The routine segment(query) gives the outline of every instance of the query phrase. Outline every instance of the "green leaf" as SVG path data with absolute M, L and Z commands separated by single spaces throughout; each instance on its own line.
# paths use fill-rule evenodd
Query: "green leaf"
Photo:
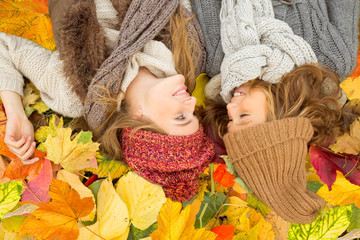
M 86 132 L 81 132 L 79 133 L 80 135 L 79 139 L 78 137 L 77 143 L 82 143 L 86 144 L 87 143 L 92 142 L 92 132 L 90 131 L 84 131 Z
M 221 214 L 227 210 L 228 206 L 224 206 L 220 212 L 219 210 L 225 202 L 226 196 L 225 194 L 219 193 L 212 195 L 211 192 L 205 192 L 204 195 L 204 199 L 201 204 L 200 209 L 197 215 L 196 214 L 195 228 L 202 228 L 206 226 L 213 217 L 217 214 Z
M 27 216 L 13 216 L 8 218 L 2 219 L 2 221 L 3 225 L 6 230 L 10 232 L 19 232 L 20 227 L 23 222 Z
M 130 224 L 130 231 L 128 236 L 128 240 L 139 240 L 146 237 L 150 236 L 150 234 L 154 231 L 158 229 L 158 223 L 156 222 L 150 226 L 146 229 L 145 230 L 141 230 L 137 228 L 132 224 Z
M 98 192 L 102 183 L 105 180 L 103 179 L 99 179 L 101 180 L 97 180 L 88 186 L 88 187 L 92 192 L 95 198 L 96 204 L 97 202 L 97 198 Z
M 315 193 L 317 193 L 317 191 L 324 185 L 320 182 L 316 181 L 310 181 L 308 182 L 307 183 L 307 189 Z
M 0 218 L 1 218 L 15 207 L 20 199 L 22 190 L 22 185 L 21 181 L 11 181 L 3 184 L 0 184 Z
M 352 207 L 352 215 L 350 221 L 350 223 L 347 230 L 349 232 L 355 229 L 360 229 L 360 209 L 358 208 L 353 204 L 351 205 Z
M 335 239 L 343 233 L 349 225 L 351 216 L 351 204 L 346 206 L 338 207 L 328 210 L 324 216 L 319 215 L 312 223 L 306 224 L 292 224 L 288 232 L 288 240 L 304 240 L 302 239 L 311 240 L 325 239 L 328 240 Z
M 247 194 L 245 201 L 247 202 L 249 206 L 253 207 L 255 209 L 260 211 L 263 216 L 265 216 L 270 212 L 270 208 L 268 207 L 263 203 L 253 194 Z

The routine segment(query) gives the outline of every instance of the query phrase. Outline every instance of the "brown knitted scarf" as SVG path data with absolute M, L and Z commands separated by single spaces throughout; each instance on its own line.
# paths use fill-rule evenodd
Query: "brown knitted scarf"
M 120 84 L 128 64 L 131 56 L 142 48 L 147 42 L 155 37 L 167 23 L 179 4 L 179 0 L 133 0 L 130 5 L 120 29 L 118 44 L 110 56 L 103 63 L 90 84 L 85 103 L 85 117 L 89 125 L 92 130 L 101 125 L 106 119 L 107 107 L 110 107 L 105 104 L 107 93 L 101 89 L 107 89 L 111 97 L 115 97 L 119 92 Z

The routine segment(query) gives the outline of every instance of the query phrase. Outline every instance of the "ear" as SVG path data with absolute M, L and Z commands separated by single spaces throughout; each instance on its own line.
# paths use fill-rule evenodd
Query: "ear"
M 140 120 L 142 118 L 143 114 L 142 108 L 139 106 L 138 106 L 134 109 L 132 109 L 131 114 L 131 118 L 136 120 Z

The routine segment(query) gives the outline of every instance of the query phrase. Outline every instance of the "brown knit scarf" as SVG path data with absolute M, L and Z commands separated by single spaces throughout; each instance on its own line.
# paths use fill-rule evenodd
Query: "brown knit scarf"
M 85 103 L 85 117 L 89 125 L 92 130 L 101 125 L 106 120 L 107 104 L 102 104 L 105 99 L 100 98 L 105 95 L 103 89 L 107 89 L 112 97 L 115 97 L 119 91 L 121 80 L 129 62 L 129 58 L 136 52 L 140 50 L 148 41 L 154 38 L 167 23 L 179 4 L 179 0 L 133 0 L 130 5 L 120 29 L 118 44 L 108 59 L 106 59 L 97 72 L 90 85 Z

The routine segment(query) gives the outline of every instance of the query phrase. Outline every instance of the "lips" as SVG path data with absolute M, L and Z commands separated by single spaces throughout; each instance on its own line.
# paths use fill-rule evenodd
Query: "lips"
M 239 88 L 235 90 L 233 94 L 233 97 L 237 97 L 241 96 L 246 95 L 246 91 L 242 89 L 239 89 Z
M 172 96 L 188 95 L 190 94 L 187 92 L 187 87 L 184 85 L 182 86 L 178 88 L 177 88 L 175 92 Z

